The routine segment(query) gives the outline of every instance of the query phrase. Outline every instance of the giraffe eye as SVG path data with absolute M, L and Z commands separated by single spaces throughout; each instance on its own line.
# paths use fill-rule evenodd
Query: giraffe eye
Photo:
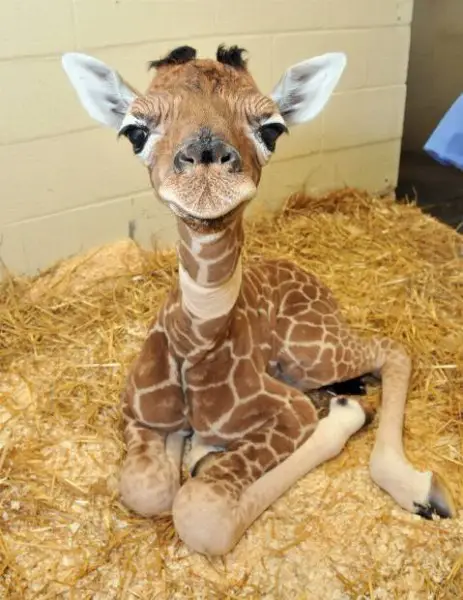
M 140 153 L 143 149 L 148 138 L 149 134 L 148 128 L 144 126 L 132 125 L 133 124 L 125 126 L 120 132 L 120 135 L 124 135 L 129 140 L 132 145 L 135 154 Z
M 284 133 L 288 131 L 286 126 L 282 123 L 276 122 L 265 124 L 259 128 L 258 133 L 260 138 L 270 152 L 274 152 L 277 139 Z

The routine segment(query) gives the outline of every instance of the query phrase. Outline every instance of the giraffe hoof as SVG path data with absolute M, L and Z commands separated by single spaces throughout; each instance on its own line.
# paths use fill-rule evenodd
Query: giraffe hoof
M 434 473 L 432 474 L 431 485 L 426 504 L 422 504 L 415 502 L 415 513 L 428 520 L 432 519 L 433 515 L 436 515 L 442 518 L 454 518 L 456 515 L 456 508 L 450 491 L 442 479 Z

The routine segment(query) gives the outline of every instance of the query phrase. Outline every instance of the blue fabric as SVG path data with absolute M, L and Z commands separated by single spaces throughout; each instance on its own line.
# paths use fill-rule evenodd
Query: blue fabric
M 463 171 L 463 93 L 453 104 L 444 116 L 424 146 L 424 150 L 437 161 L 444 165 L 451 165 Z

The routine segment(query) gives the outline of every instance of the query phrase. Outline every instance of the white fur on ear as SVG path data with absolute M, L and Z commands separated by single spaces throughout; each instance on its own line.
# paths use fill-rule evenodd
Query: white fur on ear
M 292 125 L 309 121 L 317 116 L 326 105 L 338 82 L 343 72 L 347 62 L 346 54 L 340 53 L 329 53 L 324 55 L 312 58 L 297 64 L 288 69 L 272 92 L 271 97 L 276 103 L 287 124 Z
M 136 95 L 122 80 L 118 73 L 100 61 L 90 56 L 78 53 L 67 53 L 62 58 L 62 65 L 82 104 L 92 118 L 106 126 L 119 129 L 123 119 Z

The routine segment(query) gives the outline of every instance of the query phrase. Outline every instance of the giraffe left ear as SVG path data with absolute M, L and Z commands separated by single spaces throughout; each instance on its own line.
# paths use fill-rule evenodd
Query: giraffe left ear
M 311 120 L 317 116 L 324 108 L 338 83 L 346 65 L 347 61 L 346 55 L 342 53 L 330 53 L 312 58 L 297 64 L 288 69 L 270 95 L 277 105 L 287 125 L 293 125 Z

